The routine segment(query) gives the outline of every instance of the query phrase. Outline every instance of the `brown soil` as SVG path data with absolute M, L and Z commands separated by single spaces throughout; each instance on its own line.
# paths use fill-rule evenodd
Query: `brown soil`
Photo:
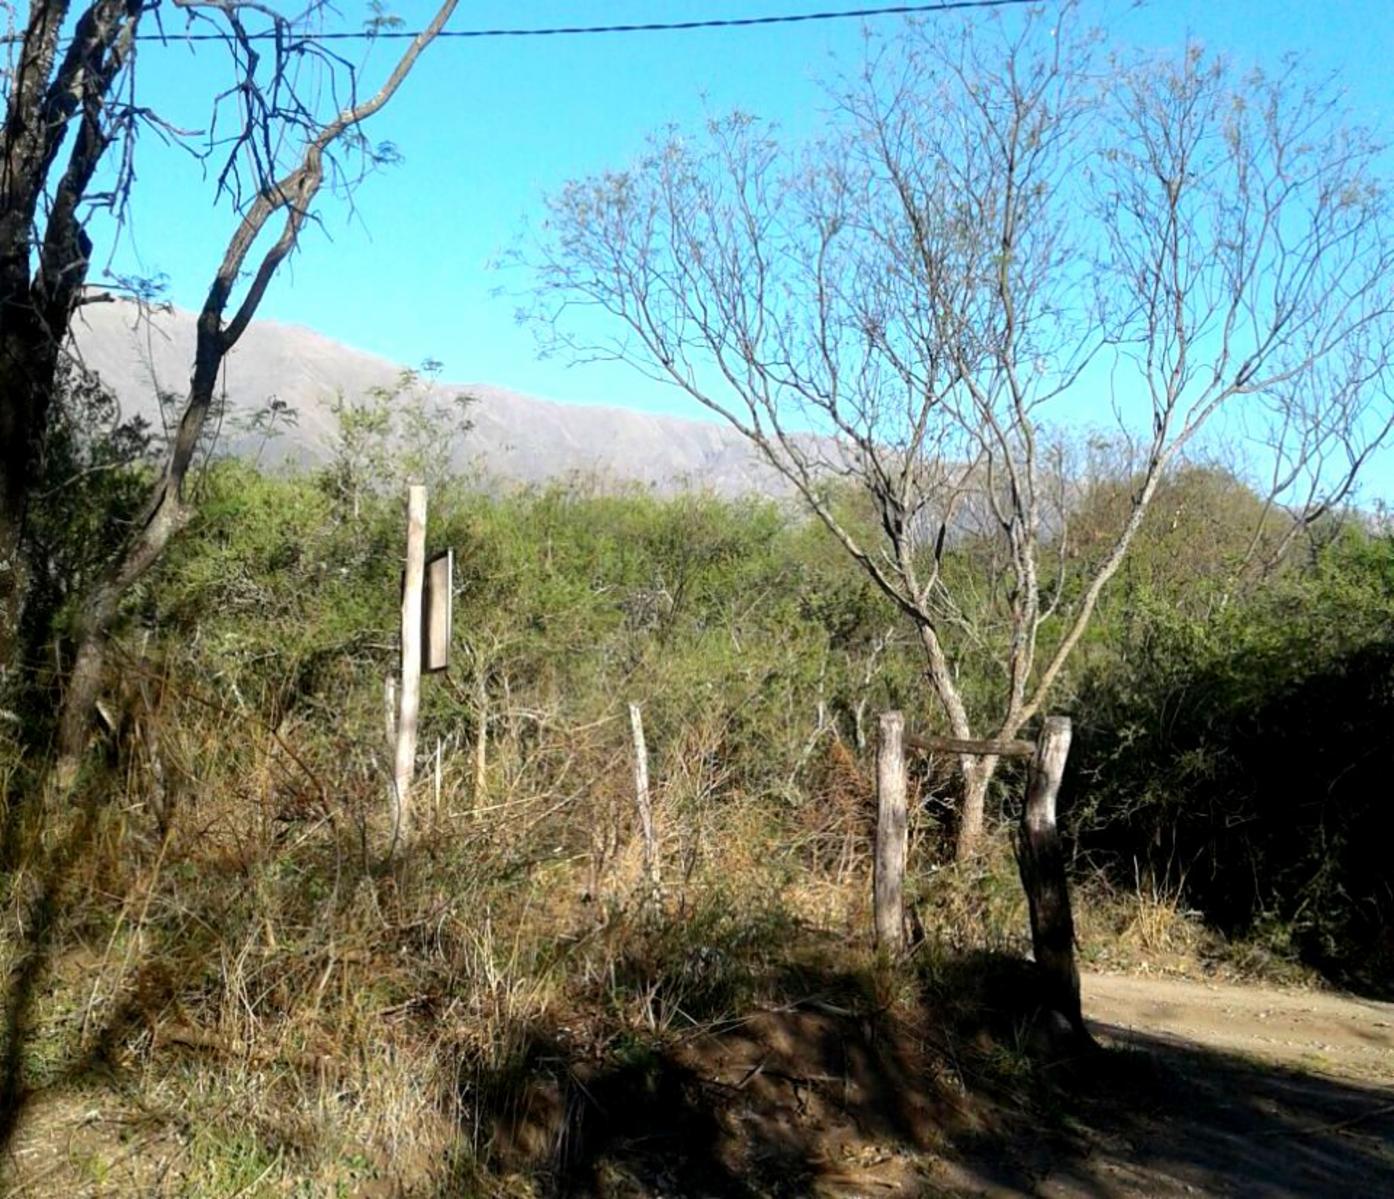
M 950 1169 L 948 1192 L 983 1195 L 1098 1196 L 1241 1195 L 1246 1196 L 1374 1196 L 1394 1194 L 1394 1006 L 1342 995 L 1165 979 L 1088 975 L 1083 980 L 1084 1006 L 1095 1035 L 1116 1054 L 1130 1049 L 1150 1063 L 1152 1076 L 1132 1093 L 1104 1083 L 1102 1091 L 1124 1105 L 1110 1114 L 1087 1102 L 1079 1114 L 1093 1111 L 1095 1118 L 1081 1124 L 1076 1145 L 1035 1157 L 1033 1177 L 1014 1179 L 969 1163 Z
M 661 1056 L 614 1071 L 574 1064 L 556 1071 L 501 1123 L 496 1149 L 556 1193 L 615 1196 L 1041 1196 L 1049 1199 L 1196 1195 L 1313 1196 L 1394 1195 L 1394 1009 L 1342 996 L 1177 981 L 1090 976 L 1084 980 L 1086 1011 L 1104 1052 L 1071 1053 L 1022 1013 L 1030 982 L 997 966 L 994 988 L 1018 978 L 997 1007 L 972 994 L 966 1008 L 982 1018 L 955 1021 L 953 1034 L 932 1002 L 919 1022 L 858 1015 L 839 1001 L 813 1000 L 694 1038 Z M 554 1046 L 540 1049 L 537 1061 L 560 1061 Z

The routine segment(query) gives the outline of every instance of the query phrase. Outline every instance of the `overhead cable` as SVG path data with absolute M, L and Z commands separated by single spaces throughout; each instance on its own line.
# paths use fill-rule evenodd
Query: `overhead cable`
M 676 32 L 788 25 L 862 18 L 926 15 L 961 10 L 1005 8 L 1040 2 L 1037 0 L 942 0 L 938 3 L 905 4 L 797 13 L 666 21 L 542 27 L 506 27 L 442 30 L 435 36 L 441 40 L 485 39 Z M 298 32 L 297 38 L 306 42 L 400 40 L 414 40 L 422 31 L 385 28 L 352 31 Z M 192 31 L 181 33 L 138 33 L 135 41 L 176 43 L 226 41 L 231 34 Z M 269 41 L 286 34 L 270 29 L 247 33 L 242 40 Z M 0 38 L 0 44 L 20 42 L 20 35 Z

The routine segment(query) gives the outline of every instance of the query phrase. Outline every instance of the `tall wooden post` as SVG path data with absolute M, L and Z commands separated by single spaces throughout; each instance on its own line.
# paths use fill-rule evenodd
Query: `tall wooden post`
M 902 713 L 895 711 L 881 714 L 877 766 L 878 808 L 874 873 L 874 918 L 877 945 L 897 954 L 904 947 L 904 914 L 903 883 L 906 863 L 908 830 L 904 744 L 904 721 Z
M 634 776 L 637 813 L 643 845 L 644 869 L 650 895 L 657 900 L 660 894 L 660 867 L 649 791 L 648 758 L 640 708 L 636 703 L 629 703 L 629 710 L 634 752 Z
M 1029 908 L 1034 954 L 1050 1006 L 1066 1018 L 1074 1032 L 1087 1042 L 1091 1040 L 1082 1018 L 1079 977 L 1074 955 L 1074 929 L 1063 850 L 1056 823 L 1056 802 L 1071 742 L 1071 721 L 1065 717 L 1053 716 L 1046 718 L 1031 771 L 1017 844 L 1018 865 Z
M 392 796 L 394 836 L 409 833 L 411 822 L 411 789 L 414 776 L 420 694 L 422 643 L 422 599 L 425 559 L 427 492 L 424 485 L 410 485 L 408 491 L 407 553 L 401 609 L 401 679 L 396 736 L 394 783 Z

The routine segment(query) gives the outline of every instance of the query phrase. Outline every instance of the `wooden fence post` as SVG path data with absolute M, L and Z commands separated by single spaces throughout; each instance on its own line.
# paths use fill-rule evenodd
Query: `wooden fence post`
M 476 706 L 476 724 L 473 751 L 474 758 L 473 771 L 472 804 L 476 811 L 485 805 L 487 776 L 487 739 L 488 701 L 487 683 L 481 666 L 477 665 L 475 692 Z
M 442 740 L 438 735 L 436 742 L 434 768 L 434 809 L 433 820 L 439 822 L 440 816 L 443 787 L 443 747 Z
M 392 801 L 394 839 L 409 832 L 412 817 L 410 792 L 414 778 L 420 691 L 422 644 L 422 599 L 425 559 L 427 492 L 424 485 L 410 485 L 408 491 L 407 553 L 401 608 L 401 674 Z
M 634 773 L 636 804 L 643 846 L 645 874 L 651 897 L 658 900 L 660 894 L 660 867 L 649 790 L 648 757 L 639 704 L 629 703 L 629 710 L 634 752 Z
M 903 883 L 906 863 L 908 830 L 903 715 L 898 710 L 881 714 L 877 764 L 877 786 L 878 806 L 874 871 L 874 918 L 877 945 L 893 953 L 899 953 L 904 947 L 904 916 Z
M 1046 717 L 1031 771 L 1017 844 L 1018 867 L 1029 906 L 1034 956 L 1041 974 L 1050 1006 L 1066 1018 L 1075 1034 L 1087 1042 L 1093 1042 L 1082 1018 L 1079 977 L 1074 955 L 1074 929 L 1063 850 L 1056 823 L 1056 802 L 1070 746 L 1072 731 L 1068 717 Z

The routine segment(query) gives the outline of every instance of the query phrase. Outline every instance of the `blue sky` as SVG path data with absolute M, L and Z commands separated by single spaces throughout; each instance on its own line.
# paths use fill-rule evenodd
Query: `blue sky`
M 698 415 L 691 403 L 613 363 L 575 367 L 537 359 L 532 333 L 514 323 L 514 301 L 495 292 L 524 282 L 489 266 L 538 212 L 540 197 L 569 178 L 624 163 L 655 127 L 737 107 L 777 120 L 793 136 L 816 133 L 823 118 L 818 78 L 858 62 L 863 23 L 846 21 L 761 28 L 583 37 L 444 41 L 430 48 L 399 96 L 370 124 L 370 137 L 396 143 L 404 162 L 368 179 L 355 194 L 356 212 L 333 200 L 323 205 L 324 231 L 314 230 L 268 294 L 261 316 L 306 325 L 362 349 L 411 364 L 434 356 L 452 381 L 487 382 L 567 401 L 606 403 Z M 1082 15 L 1120 48 L 1176 49 L 1191 35 L 1245 63 L 1272 65 L 1295 51 L 1314 72 L 1338 75 L 1360 120 L 1394 131 L 1394 0 L 1082 0 Z M 194 163 L 148 139 L 142 148 L 130 236 L 118 254 L 116 269 L 168 275 L 170 300 L 196 308 L 233 222 Z M 481 0 L 460 5 L 451 26 L 538 25 L 804 12 L 846 6 L 839 0 Z M 219 49 L 145 44 L 139 68 L 158 105 L 191 126 L 205 119 L 208 73 L 222 69 Z M 387 5 L 414 28 L 428 19 L 433 6 L 416 0 Z M 358 26 L 358 5 L 343 6 L 342 28 Z M 387 43 L 372 51 L 380 67 L 394 49 Z M 877 31 L 892 31 L 899 17 L 875 19 Z

